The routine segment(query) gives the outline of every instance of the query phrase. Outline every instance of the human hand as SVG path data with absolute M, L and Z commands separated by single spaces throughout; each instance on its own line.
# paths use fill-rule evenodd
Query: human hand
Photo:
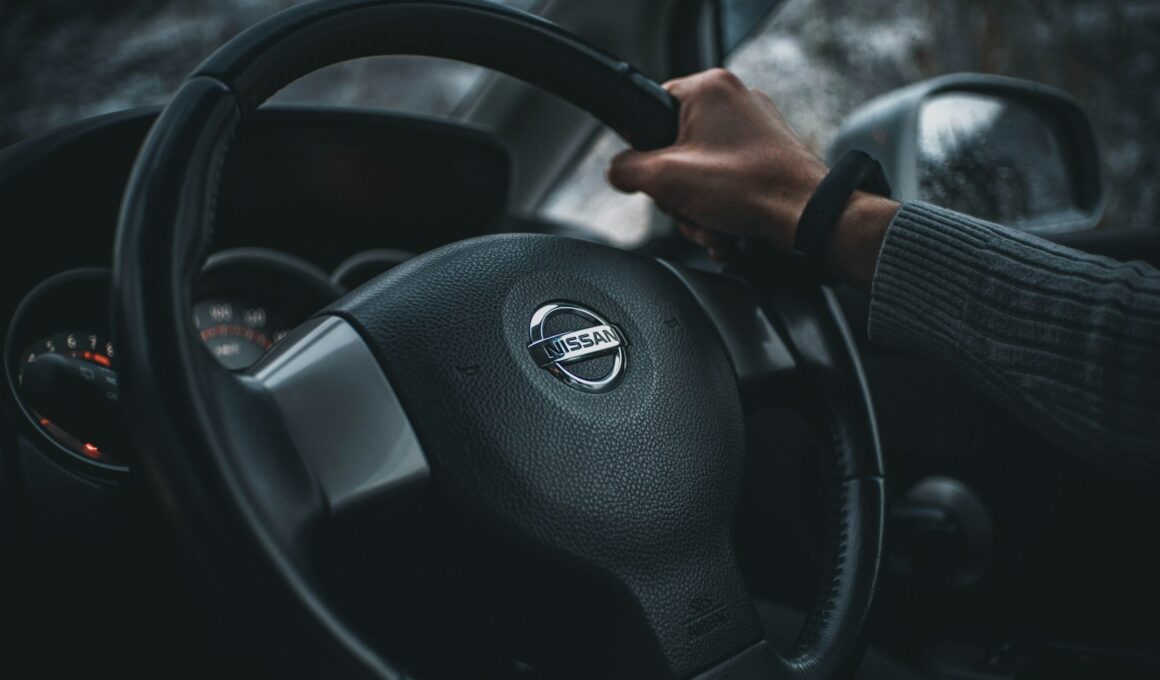
M 719 68 L 667 82 L 664 87 L 681 102 L 679 138 L 672 146 L 649 152 L 625 151 L 613 159 L 607 176 L 613 187 L 626 192 L 644 191 L 680 223 L 683 234 L 707 248 L 718 260 L 724 256 L 722 234 L 765 238 L 784 251 L 792 249 L 795 229 L 802 210 L 828 167 L 804 145 L 766 94 L 747 88 L 735 75 Z

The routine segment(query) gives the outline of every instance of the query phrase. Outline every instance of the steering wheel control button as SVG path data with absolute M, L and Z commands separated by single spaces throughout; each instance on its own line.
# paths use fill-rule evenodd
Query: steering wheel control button
M 567 385 L 582 391 L 597 393 L 607 391 L 615 387 L 625 371 L 626 363 L 625 349 L 628 343 L 620 329 L 592 310 L 570 303 L 549 303 L 537 309 L 530 320 L 528 349 L 536 365 L 547 370 Z

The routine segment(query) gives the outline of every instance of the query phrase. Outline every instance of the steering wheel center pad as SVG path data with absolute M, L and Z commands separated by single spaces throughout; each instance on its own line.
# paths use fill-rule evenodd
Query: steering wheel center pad
M 581 241 L 534 235 L 504 235 L 458 242 L 406 263 L 353 293 L 332 310 L 363 332 L 398 391 L 430 461 L 433 481 L 479 516 L 492 517 L 502 530 L 584 561 L 622 582 L 646 612 L 674 669 L 692 671 L 696 662 L 731 652 L 739 639 L 757 641 L 761 632 L 734 559 L 732 523 L 740 487 L 745 450 L 742 408 L 732 369 L 712 325 L 679 280 L 653 260 Z M 539 306 L 552 301 L 570 302 L 595 311 L 619 327 L 629 340 L 624 377 L 614 389 L 597 395 L 569 388 L 535 363 L 527 350 L 529 320 Z M 705 601 L 705 612 L 747 612 L 747 616 L 714 620 L 698 631 L 695 658 L 681 658 L 689 646 L 689 602 Z

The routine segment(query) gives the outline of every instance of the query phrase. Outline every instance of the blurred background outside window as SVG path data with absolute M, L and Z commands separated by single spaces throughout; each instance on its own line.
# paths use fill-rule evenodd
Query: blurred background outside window
M 1160 227 L 1160 140 L 1155 123 L 1160 104 L 1160 1 L 1073 0 L 1052 2 L 1021 0 L 723 0 L 723 43 L 733 49 L 726 64 L 748 83 L 769 93 L 808 145 L 822 155 L 844 117 L 866 99 L 913 82 L 950 72 L 972 71 L 1021 77 L 1059 87 L 1076 97 L 1092 116 L 1102 147 L 1109 199 L 1103 225 L 1121 228 Z M 41 131 L 97 114 L 164 102 L 183 77 L 213 50 L 241 30 L 280 9 L 296 4 L 295 0 L 1 0 L 0 5 L 0 147 Z M 274 101 L 391 109 L 453 118 L 465 110 L 485 71 L 463 64 L 426 58 L 368 58 L 324 69 L 285 88 Z M 627 247 L 642 242 L 659 223 L 647 198 L 616 194 L 604 181 L 604 167 L 624 144 L 605 131 L 545 201 L 541 210 L 546 215 Z M 508 4 L 529 9 L 535 0 L 509 0 Z
M 88 117 L 135 107 L 164 104 L 180 83 L 202 60 L 238 33 L 274 13 L 304 0 L 103 0 L 94 3 L 75 0 L 0 0 L 0 148 L 29 135 Z M 458 62 L 421 57 L 384 57 L 361 59 L 323 69 L 288 86 L 274 97 L 273 102 L 388 109 L 456 118 L 487 70 Z M 531 10 L 538 0 L 502 0 L 503 4 Z
M 911 83 L 954 72 L 981 72 L 1023 78 L 1058 87 L 1078 99 L 1092 118 L 1101 147 L 1108 200 L 1102 226 L 1118 228 L 1160 228 L 1160 135 L 1157 130 L 1160 96 L 1160 2 L 985 0 L 786 0 L 760 20 L 769 0 L 724 0 L 724 44 L 740 42 L 725 64 L 751 86 L 768 92 L 804 141 L 822 156 L 846 115 L 866 100 Z M 631 245 L 650 235 L 651 208 L 647 198 L 619 195 L 602 180 L 605 166 L 624 146 L 612 133 L 602 133 L 574 171 L 549 197 L 544 209 L 552 218 L 583 225 L 620 244 Z M 756 18 L 760 22 L 755 31 L 745 30 Z

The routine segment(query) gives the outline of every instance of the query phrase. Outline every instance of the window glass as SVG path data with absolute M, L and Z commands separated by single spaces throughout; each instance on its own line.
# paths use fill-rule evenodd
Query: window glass
M 750 85 L 769 93 L 806 144 L 822 157 L 846 116 L 862 102 L 897 88 L 946 73 L 977 72 L 1007 75 L 1050 84 L 1075 96 L 1092 118 L 1101 147 L 1107 191 L 1104 225 L 1122 228 L 1160 226 L 1160 135 L 1155 134 L 1157 104 L 1155 83 L 1160 82 L 1160 2 L 1019 3 L 969 0 L 785 0 L 729 55 L 726 65 Z M 604 132 L 579 167 L 559 185 L 546 204 L 549 215 L 631 244 L 648 236 L 647 200 L 619 195 L 602 182 L 604 167 L 619 146 L 613 134 Z M 742 12 L 750 0 L 725 0 L 725 37 L 743 33 Z
M 768 92 L 793 126 L 814 151 L 823 155 L 845 117 L 864 101 L 908 84 L 948 73 L 976 72 L 1006 75 L 1057 86 L 1077 99 L 1091 117 L 1101 146 L 1108 199 L 1103 224 L 1118 227 L 1160 226 L 1160 164 L 1160 135 L 1154 134 L 1157 112 L 1155 89 L 1140 84 L 1160 82 L 1160 2 L 1011 3 L 999 1 L 955 0 L 933 3 L 926 0 L 787 0 L 729 59 L 728 66 L 752 86 Z
M 757 27 L 767 15 L 781 0 L 719 0 L 721 4 L 721 34 L 724 47 L 726 53 L 731 52 Z
M 541 212 L 547 218 L 579 228 L 597 238 L 624 247 L 631 247 L 643 243 L 651 234 L 651 222 L 654 213 L 651 200 L 643 194 L 626 195 L 615 190 L 606 182 L 605 171 L 613 157 L 628 146 L 614 133 L 606 129 L 600 132 L 586 153 L 551 192 L 542 207 Z
M 303 0 L 103 0 L 99 2 L 58 2 L 46 0 L 0 0 L 0 87 L 4 104 L 0 109 L 0 148 L 36 132 L 92 116 L 139 106 L 163 104 L 189 72 L 218 47 L 245 28 Z M 461 111 L 485 71 L 467 64 L 417 57 L 367 58 L 331 67 L 300 80 L 276 95 L 274 101 L 365 107 L 381 107 L 452 117 Z M 509 0 L 505 3 L 529 10 L 536 0 Z
M 1079 183 L 1069 164 L 1069 145 L 1064 132 L 1031 107 L 1017 100 L 970 92 L 947 92 L 930 97 L 920 105 L 917 118 L 916 165 L 918 196 L 921 200 L 994 222 L 1024 228 L 1045 217 L 1055 223 L 1082 220 L 1085 214 L 1078 191 Z

